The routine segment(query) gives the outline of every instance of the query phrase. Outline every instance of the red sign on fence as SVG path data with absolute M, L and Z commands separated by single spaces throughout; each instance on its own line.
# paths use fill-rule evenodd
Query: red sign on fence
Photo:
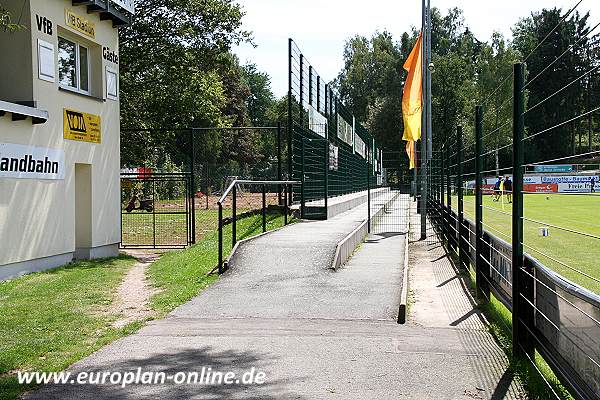
M 489 195 L 494 193 L 494 185 L 490 184 L 486 184 L 482 185 L 482 194 L 485 195 Z
M 554 193 L 558 192 L 558 184 L 524 184 L 523 187 L 524 192 L 537 193 Z
M 145 179 L 154 172 L 152 170 L 151 168 L 142 167 L 138 167 L 137 170 L 138 175 L 138 179 Z

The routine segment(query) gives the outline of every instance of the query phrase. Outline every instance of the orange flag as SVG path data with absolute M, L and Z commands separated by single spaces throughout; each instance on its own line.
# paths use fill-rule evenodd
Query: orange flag
M 415 142 L 411 140 L 406 142 L 406 151 L 410 161 L 409 168 L 410 169 L 414 169 L 416 165 L 416 159 Z
M 404 129 L 403 140 L 408 142 L 406 146 L 407 153 L 410 159 L 410 169 L 414 168 L 416 164 L 415 143 L 421 136 L 422 110 L 422 77 L 422 32 L 403 67 L 408 72 L 408 76 L 405 82 L 402 103 L 402 109 L 404 124 Z

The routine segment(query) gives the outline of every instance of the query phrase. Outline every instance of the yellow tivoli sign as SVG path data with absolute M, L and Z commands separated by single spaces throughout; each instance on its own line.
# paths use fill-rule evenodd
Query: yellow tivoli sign
M 101 120 L 100 116 L 67 109 L 64 109 L 63 126 L 63 133 L 65 139 L 95 143 L 101 143 Z

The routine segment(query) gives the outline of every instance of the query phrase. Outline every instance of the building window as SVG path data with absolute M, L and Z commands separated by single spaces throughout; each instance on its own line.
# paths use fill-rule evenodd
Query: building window
M 89 52 L 87 47 L 73 41 L 60 37 L 58 39 L 58 54 L 59 84 L 63 87 L 83 93 L 89 94 Z

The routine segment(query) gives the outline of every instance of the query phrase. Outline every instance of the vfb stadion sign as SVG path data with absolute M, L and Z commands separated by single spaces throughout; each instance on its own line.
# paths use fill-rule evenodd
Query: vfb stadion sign
M 101 143 L 101 120 L 99 116 L 95 115 L 67 109 L 64 109 L 63 128 L 63 133 L 65 139 L 95 143 Z
M 65 156 L 63 150 L 6 143 L 0 143 L 0 178 L 6 178 L 29 179 L 38 179 L 61 180 L 65 178 Z

